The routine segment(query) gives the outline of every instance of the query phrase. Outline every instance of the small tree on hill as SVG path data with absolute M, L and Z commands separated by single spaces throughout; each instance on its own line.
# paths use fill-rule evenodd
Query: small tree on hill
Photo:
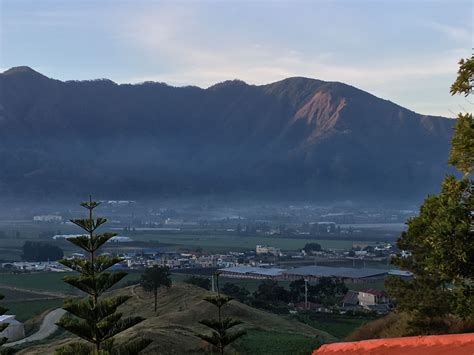
M 63 280 L 70 285 L 79 289 L 89 295 L 83 300 L 77 300 L 69 299 L 64 302 L 63 308 L 68 312 L 57 324 L 64 329 L 89 342 L 92 346 L 82 343 L 76 343 L 63 347 L 55 352 L 59 354 L 93 354 L 98 355 L 117 354 L 136 354 L 148 345 L 151 341 L 144 339 L 132 341 L 123 346 L 114 346 L 114 336 L 142 321 L 142 317 L 133 317 L 123 318 L 123 314 L 117 311 L 118 307 L 126 302 L 131 296 L 118 296 L 106 298 L 102 298 L 102 294 L 126 276 L 125 272 L 110 273 L 105 270 L 122 260 L 121 258 L 102 255 L 98 255 L 98 249 L 114 236 L 114 233 L 95 234 L 96 230 L 107 221 L 104 217 L 93 218 L 93 211 L 99 204 L 90 198 L 88 202 L 84 202 L 80 205 L 88 210 L 88 218 L 70 220 L 85 231 L 86 235 L 71 238 L 67 240 L 87 252 L 88 259 L 60 260 L 60 263 L 75 271 L 79 272 L 79 276 L 66 276 Z
M 140 284 L 143 289 L 147 292 L 153 292 L 154 298 L 154 311 L 157 312 L 157 303 L 158 289 L 162 286 L 171 287 L 172 282 L 170 276 L 170 271 L 168 267 L 160 267 L 156 265 L 151 268 L 147 268 L 144 273 L 141 277 Z
M 230 331 L 232 328 L 243 323 L 242 322 L 228 317 L 223 318 L 222 312 L 222 308 L 233 299 L 230 297 L 221 295 L 219 288 L 219 276 L 217 272 L 215 276 L 217 292 L 217 296 L 206 297 L 205 300 L 217 307 L 218 310 L 217 319 L 209 319 L 201 320 L 199 323 L 211 329 L 212 331 L 211 335 L 205 334 L 197 334 L 197 336 L 209 343 L 218 349 L 221 355 L 223 355 L 225 348 L 239 338 L 247 333 L 243 330 Z

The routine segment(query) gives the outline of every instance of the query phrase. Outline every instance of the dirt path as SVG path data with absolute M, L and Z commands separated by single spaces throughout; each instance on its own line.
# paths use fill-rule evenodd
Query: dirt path
M 53 310 L 47 314 L 44 318 L 42 322 L 39 330 L 35 333 L 23 339 L 13 342 L 2 345 L 9 347 L 26 343 L 36 341 L 42 340 L 48 337 L 54 333 L 58 328 L 55 323 L 64 315 L 66 311 L 60 308 Z
M 59 292 L 41 291 L 43 290 L 30 289 L 15 287 L 7 285 L 1 284 L 0 283 L 0 288 L 5 289 L 16 291 L 26 292 L 40 295 L 44 295 L 53 298 L 64 298 L 73 297 L 75 296 L 71 294 L 67 294 Z

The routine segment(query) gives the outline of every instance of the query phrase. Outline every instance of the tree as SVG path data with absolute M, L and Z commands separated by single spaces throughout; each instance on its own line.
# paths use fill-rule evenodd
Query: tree
M 6 343 L 8 340 L 8 338 L 7 337 L 3 337 L 1 338 L 0 339 L 0 355 L 8 354 L 10 349 L 2 347 L 2 345 Z M 2 323 L 4 324 L 0 324 L 0 332 L 2 332 L 8 327 L 8 323 Z M 0 306 L 0 315 L 4 315 L 8 310 L 9 309 L 3 308 L 5 307 Z M 0 294 L 0 299 L 1 301 L 4 297 L 5 296 Z
M 210 290 L 211 286 L 211 282 L 210 282 L 209 278 L 200 277 L 196 276 L 192 276 L 184 280 L 185 283 L 191 284 L 202 288 L 208 290 Z
M 244 303 L 248 301 L 248 299 L 250 292 L 244 287 L 239 287 L 239 286 L 232 283 L 226 282 L 223 287 L 221 291 L 228 296 L 238 300 Z
M 215 277 L 217 292 L 217 296 L 206 297 L 205 300 L 218 308 L 217 319 L 209 319 L 201 320 L 199 323 L 211 329 L 212 331 L 211 335 L 205 334 L 197 334 L 197 336 L 206 341 L 218 349 L 221 355 L 223 355 L 225 348 L 239 338 L 247 333 L 243 330 L 229 331 L 236 326 L 242 324 L 242 322 L 229 317 L 223 317 L 221 309 L 233 299 L 230 297 L 221 295 L 219 288 L 219 274 L 216 272 Z
M 27 261 L 32 261 L 36 262 L 43 261 L 56 261 L 63 258 L 64 254 L 62 249 L 49 243 L 41 242 L 30 241 L 26 241 L 22 248 L 23 253 L 22 258 Z
M 307 243 L 304 248 L 305 252 L 309 254 L 313 253 L 314 252 L 318 252 L 322 250 L 321 245 L 317 243 Z
M 160 267 L 156 265 L 151 268 L 147 268 L 144 273 L 141 277 L 140 284 L 143 289 L 147 292 L 153 292 L 154 298 L 154 311 L 157 312 L 157 301 L 158 289 L 162 286 L 171 287 L 172 282 L 170 276 L 170 271 L 168 267 Z
M 471 175 L 474 162 L 474 126 L 472 114 L 459 114 L 453 135 L 449 163 L 458 169 L 463 175 L 459 180 L 454 176 L 447 176 L 442 184 L 441 192 L 437 195 L 428 196 L 421 207 L 419 215 L 407 221 L 408 230 L 402 233 L 397 242 L 398 249 L 406 252 L 393 258 L 392 263 L 403 269 L 414 273 L 414 280 L 406 281 L 392 277 L 386 281 L 389 294 L 397 301 L 397 309 L 408 312 L 413 316 L 412 329 L 414 333 L 429 333 L 435 331 L 442 331 L 446 315 L 455 315 L 464 319 L 474 317 L 474 236 L 473 213 L 474 209 L 473 182 Z M 457 78 L 451 88 L 451 93 L 468 95 L 472 93 L 474 74 L 474 58 L 461 60 Z
M 123 304 L 131 297 L 126 295 L 104 298 L 102 294 L 122 279 L 128 274 L 124 272 L 112 273 L 105 271 L 123 259 L 104 255 L 98 255 L 99 248 L 117 234 L 111 233 L 96 234 L 95 231 L 108 220 L 101 217 L 93 218 L 93 211 L 99 204 L 90 198 L 88 202 L 84 202 L 80 205 L 88 210 L 88 218 L 70 220 L 76 225 L 85 231 L 86 235 L 68 238 L 68 241 L 82 249 L 87 253 L 88 259 L 60 260 L 60 263 L 71 269 L 80 273 L 78 276 L 67 276 L 63 278 L 65 282 L 87 294 L 87 298 L 82 300 L 69 299 L 65 301 L 63 307 L 68 313 L 56 324 L 92 344 L 76 343 L 63 347 L 56 351 L 57 354 L 94 354 L 98 355 L 115 354 L 136 354 L 152 341 L 145 339 L 134 340 L 122 346 L 114 346 L 114 336 L 142 321 L 142 317 L 133 317 L 123 318 L 123 314 L 117 311 L 118 307 Z
M 288 313 L 288 307 L 287 305 L 291 298 L 290 293 L 283 287 L 278 285 L 278 282 L 273 280 L 263 280 L 259 285 L 257 289 L 253 294 L 252 304 L 254 307 L 266 309 L 276 313 Z

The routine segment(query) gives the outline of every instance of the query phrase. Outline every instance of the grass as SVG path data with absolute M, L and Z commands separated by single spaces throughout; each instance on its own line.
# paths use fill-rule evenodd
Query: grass
M 63 299 L 46 299 L 44 300 L 29 301 L 13 302 L 2 302 L 2 306 L 4 306 L 9 309 L 8 314 L 12 314 L 16 315 L 16 319 L 23 322 L 36 316 L 44 312 L 45 310 L 53 308 L 61 307 L 63 303 Z
M 67 293 L 73 293 L 73 288 L 67 284 L 63 282 L 62 278 L 67 275 L 71 275 L 74 273 L 65 273 L 49 272 L 47 273 L 14 274 L 6 274 L 0 275 L 0 287 L 3 285 L 31 290 Z
M 291 317 L 315 328 L 325 331 L 340 340 L 344 339 L 361 326 L 375 319 L 370 317 L 341 315 L 337 314 L 319 313 L 309 313 L 307 314 L 300 314 Z
M 190 249 L 199 247 L 205 250 L 212 251 L 227 251 L 231 249 L 235 251 L 240 251 L 254 249 L 257 244 L 269 245 L 277 247 L 283 250 L 295 250 L 303 248 L 306 243 L 316 242 L 322 245 L 323 248 L 340 249 L 351 248 L 354 243 L 361 243 L 363 242 L 348 240 L 319 239 L 305 238 L 288 238 L 276 236 L 272 237 L 268 236 L 246 236 L 227 234 L 192 234 L 180 233 L 170 234 L 149 233 L 135 234 L 130 237 L 137 241 L 164 243 L 168 245 Z
M 253 330 L 249 330 L 246 335 L 237 341 L 234 347 L 240 354 L 292 354 L 297 355 L 310 354 L 321 345 L 321 340 L 316 337 L 305 336 L 300 334 L 293 334 L 273 331 Z

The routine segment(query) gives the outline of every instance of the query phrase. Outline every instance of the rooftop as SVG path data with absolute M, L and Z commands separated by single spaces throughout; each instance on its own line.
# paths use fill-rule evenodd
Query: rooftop
M 470 355 L 474 354 L 474 334 L 452 334 L 450 335 L 422 336 L 398 338 L 368 340 L 356 342 L 346 342 L 329 344 L 323 345 L 312 353 L 314 355 L 347 354 L 384 355 L 418 355 L 422 353 L 426 355 Z
M 328 277 L 355 278 L 363 278 L 377 276 L 387 274 L 389 271 L 381 269 L 365 268 L 354 268 L 338 267 L 316 266 L 305 266 L 288 270 L 284 273 L 287 274 L 305 276 Z
M 238 266 L 236 267 L 232 267 L 219 269 L 219 271 L 243 274 L 254 274 L 272 276 L 276 276 L 281 275 L 285 270 L 286 269 L 274 268 L 250 267 L 248 266 Z

